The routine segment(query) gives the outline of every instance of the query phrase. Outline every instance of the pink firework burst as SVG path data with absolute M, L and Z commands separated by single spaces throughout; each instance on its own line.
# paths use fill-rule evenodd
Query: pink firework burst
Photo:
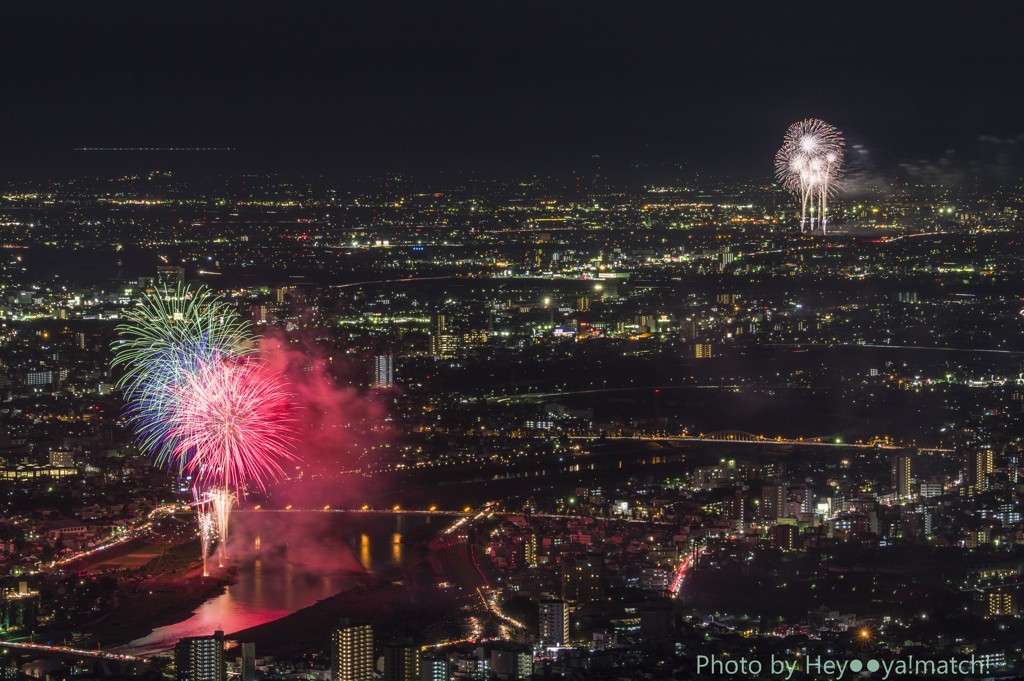
M 175 456 L 186 462 L 185 469 L 194 476 L 194 483 L 201 488 L 232 489 L 242 497 L 247 484 L 252 483 L 265 490 L 267 482 L 284 476 L 283 462 L 296 459 L 292 452 L 296 434 L 294 413 L 290 399 L 279 378 L 257 359 L 250 357 L 237 357 L 228 360 L 212 362 L 185 379 L 175 394 L 176 407 L 172 412 L 169 435 L 176 440 Z

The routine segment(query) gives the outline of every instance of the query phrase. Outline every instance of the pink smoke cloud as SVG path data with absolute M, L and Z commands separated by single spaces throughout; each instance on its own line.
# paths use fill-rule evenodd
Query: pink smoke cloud
M 280 373 L 295 403 L 297 420 L 296 454 L 302 461 L 295 464 L 296 470 L 288 472 L 292 476 L 322 476 L 326 478 L 345 472 L 364 468 L 378 458 L 384 447 L 392 441 L 393 435 L 385 420 L 386 408 L 371 395 L 351 385 L 346 379 L 354 375 L 355 369 L 343 352 L 339 352 L 333 342 L 312 338 L 309 332 L 273 329 L 258 342 L 259 354 L 271 370 Z M 318 328 L 317 332 L 321 337 L 324 331 Z

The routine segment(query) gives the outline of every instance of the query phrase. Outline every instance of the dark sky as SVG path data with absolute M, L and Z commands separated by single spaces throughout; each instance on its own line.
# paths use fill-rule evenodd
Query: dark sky
M 771 159 L 789 123 L 813 115 L 837 125 L 875 169 L 927 173 L 1015 173 L 1024 137 L 1024 44 L 1020 3 L 862 2 L 557 2 L 301 2 L 22 3 L 5 5 L 0 32 L 0 174 L 7 178 L 41 172 L 58 174 L 142 159 L 129 154 L 72 152 L 73 147 L 235 147 L 235 152 L 177 152 L 143 158 L 150 165 L 186 163 L 231 165 L 235 170 L 303 169 L 333 172 L 470 170 L 483 173 L 559 172 L 599 162 L 609 172 L 637 162 L 748 176 L 770 175 Z

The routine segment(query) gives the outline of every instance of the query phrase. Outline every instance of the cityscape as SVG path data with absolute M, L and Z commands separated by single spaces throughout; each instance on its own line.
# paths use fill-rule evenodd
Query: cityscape
M 832 93 L 822 64 L 808 65 L 806 92 L 763 86 L 762 30 L 783 24 L 773 8 L 737 20 L 735 47 L 703 35 L 676 46 L 669 20 L 729 26 L 725 8 L 615 12 L 409 9 L 387 18 L 383 7 L 234 15 L 214 8 L 200 27 L 177 10 L 140 9 L 146 29 L 77 9 L 55 23 L 52 52 L 27 26 L 9 61 L 54 89 L 12 71 L 11 141 L 0 147 L 0 636 L 3 681 L 346 681 L 762 679 L 1019 678 L 1024 675 L 1024 238 L 1024 174 L 1015 104 L 986 69 L 994 42 L 972 31 L 982 21 L 1008 37 L 1009 13 L 964 18 L 975 78 L 940 112 L 925 93 L 957 70 L 940 54 L 910 82 L 898 69 L 876 78 L 880 94 L 907 88 L 907 101 L 871 98 L 860 70 L 910 66 L 914 46 L 932 45 L 912 10 L 877 8 L 910 41 L 886 57 L 870 49 L 827 66 L 852 75 L 855 93 Z M 683 94 L 661 91 L 672 69 L 653 56 L 699 55 L 716 46 Z M 389 58 L 358 61 L 379 39 L 355 27 L 387 22 Z M 223 32 L 223 48 L 199 40 L 193 57 L 170 38 Z M 836 32 L 849 39 L 877 15 L 865 5 Z M 793 20 L 799 30 L 839 19 L 838 8 Z M 152 67 L 121 58 L 152 45 Z M 337 110 L 344 132 L 326 131 L 327 109 Z M 193 97 L 209 120 L 180 103 Z M 751 113 L 747 95 L 767 98 Z M 81 116 L 64 118 L 73 98 Z

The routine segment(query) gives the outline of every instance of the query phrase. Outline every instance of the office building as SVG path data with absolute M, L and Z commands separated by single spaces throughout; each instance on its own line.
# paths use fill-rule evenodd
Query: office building
M 547 600 L 539 602 L 539 635 L 541 646 L 566 646 L 569 639 L 569 612 L 566 602 L 559 600 Z
M 190 637 L 180 639 L 174 648 L 175 670 L 176 681 L 226 681 L 226 666 L 223 645 L 223 631 L 216 631 L 212 636 Z
M 332 633 L 331 642 L 332 681 L 370 681 L 373 677 L 373 668 L 374 658 L 372 625 L 352 625 L 347 618 L 343 618 L 339 627 Z

